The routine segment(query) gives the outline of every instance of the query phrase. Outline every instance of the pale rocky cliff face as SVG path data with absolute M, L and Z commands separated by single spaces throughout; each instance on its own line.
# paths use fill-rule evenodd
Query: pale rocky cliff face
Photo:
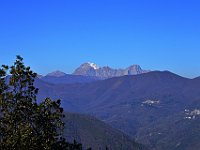
M 128 75 L 135 75 L 148 72 L 150 71 L 144 70 L 143 71 L 139 65 L 133 65 L 125 69 L 113 69 L 107 66 L 105 67 L 98 67 L 96 64 L 92 63 L 88 63 L 90 62 L 82 64 L 82 65 L 78 68 L 75 70 L 73 74 L 75 75 L 92 76 L 98 77 L 104 79 L 108 78 L 121 76 Z
M 92 63 L 85 63 L 83 64 L 78 68 L 77 68 L 73 74 L 76 75 L 93 76 L 96 76 L 96 71 L 95 70 L 99 68 L 94 64 Z

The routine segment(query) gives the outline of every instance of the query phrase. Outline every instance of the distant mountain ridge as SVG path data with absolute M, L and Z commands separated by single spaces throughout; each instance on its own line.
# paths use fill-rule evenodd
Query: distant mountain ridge
M 61 71 L 57 70 L 53 72 L 47 74 L 46 76 L 59 77 L 65 76 L 67 74 Z
M 138 65 L 133 65 L 125 69 L 113 69 L 107 66 L 108 67 L 100 67 L 94 63 L 93 63 L 88 62 L 81 65 L 76 69 L 75 70 L 73 74 L 67 74 L 64 72 L 57 70 L 47 74 L 47 75 L 44 76 L 38 75 L 38 78 L 42 79 L 43 81 L 48 82 L 54 84 L 66 84 L 83 83 L 87 83 L 99 80 L 101 80 L 109 78 L 122 76 L 127 75 L 135 75 L 149 72 L 148 70 L 144 70 Z
M 104 79 L 109 78 L 122 76 L 127 75 L 135 75 L 149 72 L 149 70 L 144 70 L 138 65 L 131 65 L 130 67 L 123 69 L 115 69 L 111 68 L 108 66 L 103 67 L 99 67 L 99 66 L 93 63 L 88 62 L 83 64 L 75 70 L 73 74 L 75 75 L 92 76 L 98 77 L 102 79 Z
M 37 77 L 44 81 L 49 83 L 56 84 L 68 84 L 83 83 L 87 83 L 92 82 L 100 79 L 96 77 L 85 76 L 77 75 L 66 74 L 62 72 L 58 71 L 50 73 L 45 76 L 43 76 Z

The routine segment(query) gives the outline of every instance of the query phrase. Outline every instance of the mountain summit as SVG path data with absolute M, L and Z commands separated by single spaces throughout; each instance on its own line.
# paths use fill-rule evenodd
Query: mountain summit
M 104 79 L 109 78 L 122 76 L 127 75 L 135 75 L 149 72 L 149 71 L 141 69 L 142 68 L 138 65 L 133 65 L 127 68 L 123 69 L 114 69 L 107 66 L 103 67 L 100 67 L 93 63 L 88 62 L 83 64 L 75 70 L 73 74 L 76 75 L 88 76 L 92 76 Z
M 88 62 L 83 65 L 87 65 L 88 67 L 88 65 L 94 69 L 96 70 L 100 68 L 94 63 Z
M 59 77 L 65 76 L 67 74 L 63 72 L 57 70 L 57 71 L 52 72 L 47 74 L 46 76 Z

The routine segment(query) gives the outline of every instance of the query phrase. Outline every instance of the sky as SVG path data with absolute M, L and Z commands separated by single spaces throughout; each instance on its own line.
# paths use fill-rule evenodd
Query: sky
M 70 74 L 81 64 L 85 62 L 93 62 L 100 66 L 109 66 L 113 68 L 125 68 L 133 64 L 139 64 L 143 69 L 154 70 L 168 70 L 185 77 L 192 78 L 200 76 L 200 4 L 200 0 L 104 0 L 16 0 L 0 0 L 0 64 L 6 64 L 11 65 L 14 61 L 16 55 L 21 55 L 24 59 L 25 64 L 29 66 L 36 72 L 43 75 L 56 70 L 60 70 Z

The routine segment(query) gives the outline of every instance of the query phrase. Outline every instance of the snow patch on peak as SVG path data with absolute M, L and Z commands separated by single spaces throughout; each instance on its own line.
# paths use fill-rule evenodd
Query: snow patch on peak
M 100 68 L 94 63 L 88 62 L 86 63 L 91 67 L 96 70 Z

